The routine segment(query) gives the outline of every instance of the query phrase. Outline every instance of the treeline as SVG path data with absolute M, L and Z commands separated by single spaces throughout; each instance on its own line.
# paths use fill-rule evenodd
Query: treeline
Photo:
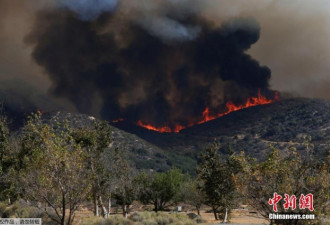
M 73 127 L 70 122 L 56 117 L 46 123 L 39 112 L 30 116 L 25 126 L 18 133 L 10 134 L 5 117 L 0 119 L 0 200 L 5 201 L 9 204 L 16 200 L 21 199 L 28 201 L 34 206 L 44 211 L 50 219 L 61 225 L 73 223 L 75 213 L 80 205 L 88 201 L 92 201 L 94 205 L 94 214 L 105 218 L 110 215 L 112 200 L 116 200 L 117 204 L 121 205 L 123 216 L 127 217 L 130 206 L 134 200 L 146 204 L 152 204 L 155 211 L 166 210 L 168 206 L 183 202 L 195 207 L 199 215 L 202 204 L 211 207 L 215 218 L 226 221 L 231 210 L 240 203 L 248 203 L 264 216 L 268 218 L 269 213 L 273 213 L 273 207 L 267 203 L 275 192 L 284 196 L 285 193 L 298 196 L 310 193 L 314 195 L 314 211 L 310 212 L 306 209 L 285 210 L 280 204 L 277 213 L 313 213 L 320 219 L 329 217 L 329 188 L 330 178 L 329 163 L 330 157 L 323 160 L 316 160 L 313 156 L 313 145 L 306 139 L 307 155 L 302 156 L 296 149 L 281 150 L 271 147 L 270 153 L 265 161 L 260 162 L 248 157 L 243 152 L 237 153 L 230 151 L 225 157 L 219 154 L 219 143 L 213 143 L 204 150 L 199 159 L 196 177 L 192 177 L 175 168 L 165 172 L 137 171 L 124 148 L 111 149 L 111 129 L 107 122 L 93 120 L 93 125 L 88 128 Z M 271 223 L 293 224 L 307 222 L 294 220 L 271 221 Z

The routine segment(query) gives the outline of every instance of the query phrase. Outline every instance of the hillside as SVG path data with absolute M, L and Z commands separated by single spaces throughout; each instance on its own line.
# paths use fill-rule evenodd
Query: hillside
M 305 138 L 311 136 L 313 144 L 315 145 L 315 154 L 321 157 L 326 154 L 330 148 L 330 101 L 313 99 L 296 98 L 283 100 L 272 104 L 253 107 L 231 113 L 230 114 L 209 122 L 186 129 L 177 134 L 164 134 L 148 131 L 133 130 L 138 136 L 159 147 L 168 151 L 182 154 L 196 159 L 199 152 L 208 144 L 216 140 L 223 144 L 221 150 L 225 154 L 229 148 L 235 151 L 239 151 L 243 150 L 249 155 L 262 159 L 269 150 L 270 145 L 281 148 L 295 147 L 301 151 L 306 150 L 305 144 Z
M 166 151 L 148 142 L 133 134 L 128 133 L 115 127 L 111 126 L 112 130 L 112 141 L 110 148 L 111 149 L 119 148 L 127 151 L 132 161 L 134 162 L 137 169 L 143 169 L 161 171 L 165 171 L 169 170 L 172 166 L 180 168 L 184 171 L 194 173 L 193 169 L 196 163 L 193 159 L 176 153 Z M 75 113 L 61 112 L 57 112 L 55 113 L 48 113 L 43 116 L 46 122 L 52 121 L 52 118 L 56 117 L 62 120 L 66 119 L 70 122 L 73 127 L 80 128 L 87 128 L 92 126 L 92 122 L 95 118 L 87 115 Z
M 282 149 L 292 147 L 296 147 L 300 152 L 306 153 L 305 138 L 311 136 L 314 147 L 314 152 L 318 157 L 322 157 L 327 154 L 330 148 L 330 101 L 310 99 L 297 98 L 283 100 L 272 104 L 253 107 L 231 113 L 215 120 L 183 130 L 179 133 L 158 133 L 124 122 L 117 123 L 116 127 L 112 126 L 112 137 L 113 141 L 111 148 L 119 147 L 128 151 L 131 158 L 139 169 L 148 169 L 159 171 L 165 171 L 172 167 L 176 167 L 180 168 L 184 171 L 194 174 L 198 156 L 204 148 L 215 140 L 221 143 L 220 153 L 226 154 L 230 148 L 236 152 L 244 150 L 249 155 L 259 159 L 263 159 L 269 151 L 269 145 Z M 69 120 L 75 127 L 90 127 L 94 118 L 83 114 L 75 113 L 58 112 L 56 113 L 46 113 L 44 116 L 45 120 L 51 120 L 52 117 L 57 116 L 60 118 Z

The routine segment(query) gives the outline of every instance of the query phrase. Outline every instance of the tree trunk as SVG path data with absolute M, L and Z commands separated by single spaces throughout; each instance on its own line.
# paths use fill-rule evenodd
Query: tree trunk
M 126 219 L 127 217 L 127 207 L 125 203 L 122 204 L 123 215 Z
M 159 200 L 158 206 L 158 210 L 163 211 L 165 208 L 166 202 L 163 201 L 162 198 Z
M 72 225 L 73 223 L 73 221 L 75 216 L 74 212 L 75 213 L 74 207 L 70 205 L 69 211 L 70 210 L 69 212 L 68 225 Z
M 68 223 L 66 224 L 71 225 L 72 220 L 72 216 L 70 211 L 68 219 Z
M 96 193 L 93 194 L 93 198 L 94 202 L 93 200 L 94 206 L 94 216 L 99 216 L 98 203 L 97 197 Z
M 213 205 L 212 208 L 214 214 L 215 220 L 218 220 L 217 211 L 216 213 L 216 209 Z
M 224 221 L 222 222 L 227 223 L 228 209 L 226 208 L 224 220 Z
M 65 195 L 63 192 L 62 197 L 62 212 L 61 225 L 65 225 L 66 208 L 66 202 Z
M 106 218 L 108 217 L 108 213 L 106 209 L 106 208 L 103 203 L 102 198 L 100 195 L 98 198 L 99 199 L 99 203 L 101 207 L 102 211 L 102 215 L 105 219 Z
M 71 206 L 70 204 L 69 210 L 68 223 L 66 224 L 71 225 L 72 213 Z
M 73 211 L 72 214 L 70 211 L 69 221 L 69 225 L 72 225 L 74 220 L 75 215 Z
M 111 213 L 111 206 L 112 208 L 111 201 L 111 194 L 108 200 L 108 217 Z
M 154 209 L 157 214 L 158 210 L 158 200 L 157 198 L 154 202 L 154 208 L 156 209 Z
M 200 214 L 200 206 L 196 206 L 196 209 L 199 216 Z

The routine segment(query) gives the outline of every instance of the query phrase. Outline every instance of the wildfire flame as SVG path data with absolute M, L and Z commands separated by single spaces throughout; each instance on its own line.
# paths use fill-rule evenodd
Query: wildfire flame
M 238 105 L 230 101 L 226 103 L 226 111 L 224 112 L 213 115 L 210 111 L 209 107 L 206 107 L 202 114 L 202 119 L 199 121 L 185 126 L 178 124 L 173 127 L 165 125 L 166 126 L 159 127 L 153 126 L 149 124 L 145 123 L 140 120 L 137 123 L 137 125 L 145 128 L 149 130 L 156 131 L 162 133 L 168 133 L 173 132 L 177 133 L 186 128 L 197 124 L 201 124 L 218 118 L 228 114 L 232 112 L 251 107 L 259 105 L 263 105 L 272 103 L 280 100 L 278 91 L 277 93 L 276 91 L 273 99 L 269 99 L 261 94 L 259 89 L 257 97 L 249 97 L 244 104 L 242 104 Z
M 120 119 L 113 120 L 112 123 L 116 123 L 121 122 L 125 120 L 124 118 L 118 118 Z

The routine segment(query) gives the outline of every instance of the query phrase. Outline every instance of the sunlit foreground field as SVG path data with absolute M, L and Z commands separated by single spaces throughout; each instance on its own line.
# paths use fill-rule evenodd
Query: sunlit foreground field
M 151 205 L 142 207 L 138 205 L 133 205 L 130 213 L 126 220 L 121 214 L 120 209 L 114 208 L 110 217 L 105 220 L 100 217 L 95 217 L 91 209 L 84 207 L 77 212 L 74 224 L 79 225 L 81 224 L 86 225 L 113 225 L 117 224 L 138 225 L 159 225 L 157 224 L 165 225 L 169 224 L 178 225 L 183 225 L 206 224 L 204 225 L 218 224 L 224 222 L 221 220 L 215 220 L 210 207 L 203 207 L 199 217 L 196 211 L 189 207 L 184 207 L 182 212 L 173 211 L 167 211 L 155 213 L 151 210 L 153 206 Z M 233 209 L 229 217 L 229 223 L 238 224 L 269 224 L 269 221 L 264 218 L 254 210 L 246 206 L 244 206 L 237 209 Z
M 92 209 L 93 208 L 92 204 L 88 203 L 87 204 L 81 205 L 75 215 L 74 221 L 72 225 L 151 225 L 192 225 L 203 224 L 208 225 L 219 224 L 223 222 L 222 220 L 215 220 L 210 208 L 206 206 L 201 208 L 200 216 L 197 215 L 197 211 L 189 205 L 182 205 L 182 211 L 177 213 L 176 206 L 169 207 L 167 211 L 163 211 L 156 213 L 152 211 L 153 207 L 152 205 L 147 205 L 143 206 L 137 203 L 132 205 L 130 211 L 126 219 L 122 214 L 120 207 L 112 207 L 111 214 L 106 220 L 100 216 L 98 217 L 94 216 Z M 2 216 L 13 218 L 42 218 L 42 224 L 47 225 L 56 225 L 57 223 L 53 221 L 43 212 L 42 207 L 34 207 L 22 200 L 20 200 L 8 206 L 8 205 L 2 202 L 0 204 L 0 212 Z M 269 224 L 269 222 L 253 209 L 245 205 L 241 205 L 238 209 L 233 209 L 228 218 L 230 223 L 235 224 Z

